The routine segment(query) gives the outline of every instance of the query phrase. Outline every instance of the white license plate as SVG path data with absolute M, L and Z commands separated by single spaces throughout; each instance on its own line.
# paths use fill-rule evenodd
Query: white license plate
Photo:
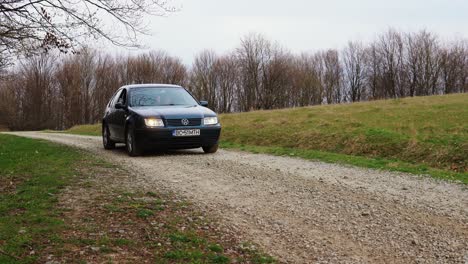
M 200 136 L 200 129 L 187 129 L 183 130 L 174 130 L 173 132 L 173 136 L 178 137 L 198 136 Z

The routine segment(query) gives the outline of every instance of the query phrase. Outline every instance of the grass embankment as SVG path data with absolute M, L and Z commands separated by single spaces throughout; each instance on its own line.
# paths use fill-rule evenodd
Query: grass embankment
M 46 142 L 6 135 L 0 135 L 0 263 L 44 263 L 48 261 L 57 261 L 61 263 L 113 262 L 138 263 L 150 260 L 160 263 L 228 263 L 233 260 L 255 263 L 272 263 L 273 259 L 260 253 L 247 244 L 242 244 L 232 237 L 221 233 L 213 222 L 196 210 L 189 203 L 180 200 L 174 195 L 114 188 L 121 186 L 122 178 L 128 177 L 128 172 L 75 149 Z
M 293 156 L 328 162 L 348 164 L 363 167 L 430 175 L 436 178 L 454 180 L 468 184 L 468 94 L 454 94 L 452 95 L 421 97 L 347 104 L 317 106 L 289 109 L 230 114 L 220 115 L 223 128 L 221 145 L 225 148 L 234 148 L 254 152 Z M 100 135 L 100 124 L 73 127 L 67 133 L 90 135 Z
M 237 114 L 222 115 L 223 131 L 223 146 L 282 155 L 290 155 L 319 160 L 349 164 L 366 167 L 407 172 L 418 174 L 429 174 L 437 178 L 453 179 L 468 183 L 468 94 L 453 94 L 455 95 L 420 97 L 349 104 L 332 105 L 268 111 L 259 111 Z
M 100 124 L 97 124 L 93 125 L 83 125 L 75 126 L 63 132 L 73 134 L 84 135 L 101 136 L 101 130 L 102 128 Z

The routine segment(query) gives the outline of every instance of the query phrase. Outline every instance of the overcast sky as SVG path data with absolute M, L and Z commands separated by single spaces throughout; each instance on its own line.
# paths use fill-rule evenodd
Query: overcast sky
M 190 64 L 195 54 L 204 49 L 211 49 L 221 53 L 236 48 L 241 37 L 252 32 L 261 33 L 270 39 L 279 43 L 293 52 L 311 51 L 328 48 L 341 48 L 350 40 L 368 41 L 374 38 L 377 34 L 386 30 L 390 27 L 404 31 L 415 31 L 423 28 L 437 33 L 445 39 L 468 38 L 468 0 L 288 0 L 284 1 L 274 0 L 173 0 L 174 5 L 180 7 L 180 11 L 163 18 L 151 17 L 150 30 L 153 36 L 144 36 L 139 39 L 149 48 L 166 50 L 172 55 L 181 57 L 185 63 Z

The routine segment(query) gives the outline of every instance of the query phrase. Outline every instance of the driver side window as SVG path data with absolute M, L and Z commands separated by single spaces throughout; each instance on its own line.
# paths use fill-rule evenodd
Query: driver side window
M 126 105 L 127 101 L 127 91 L 124 89 L 123 89 L 117 101 L 118 102 L 122 104 L 122 105 Z

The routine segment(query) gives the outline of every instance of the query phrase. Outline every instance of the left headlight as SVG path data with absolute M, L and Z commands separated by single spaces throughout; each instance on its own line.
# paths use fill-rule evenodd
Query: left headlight
M 214 125 L 218 124 L 218 118 L 216 117 L 205 117 L 204 120 L 203 124 L 206 125 Z
M 164 123 L 162 119 L 156 118 L 145 118 L 145 123 L 147 127 L 164 127 Z

